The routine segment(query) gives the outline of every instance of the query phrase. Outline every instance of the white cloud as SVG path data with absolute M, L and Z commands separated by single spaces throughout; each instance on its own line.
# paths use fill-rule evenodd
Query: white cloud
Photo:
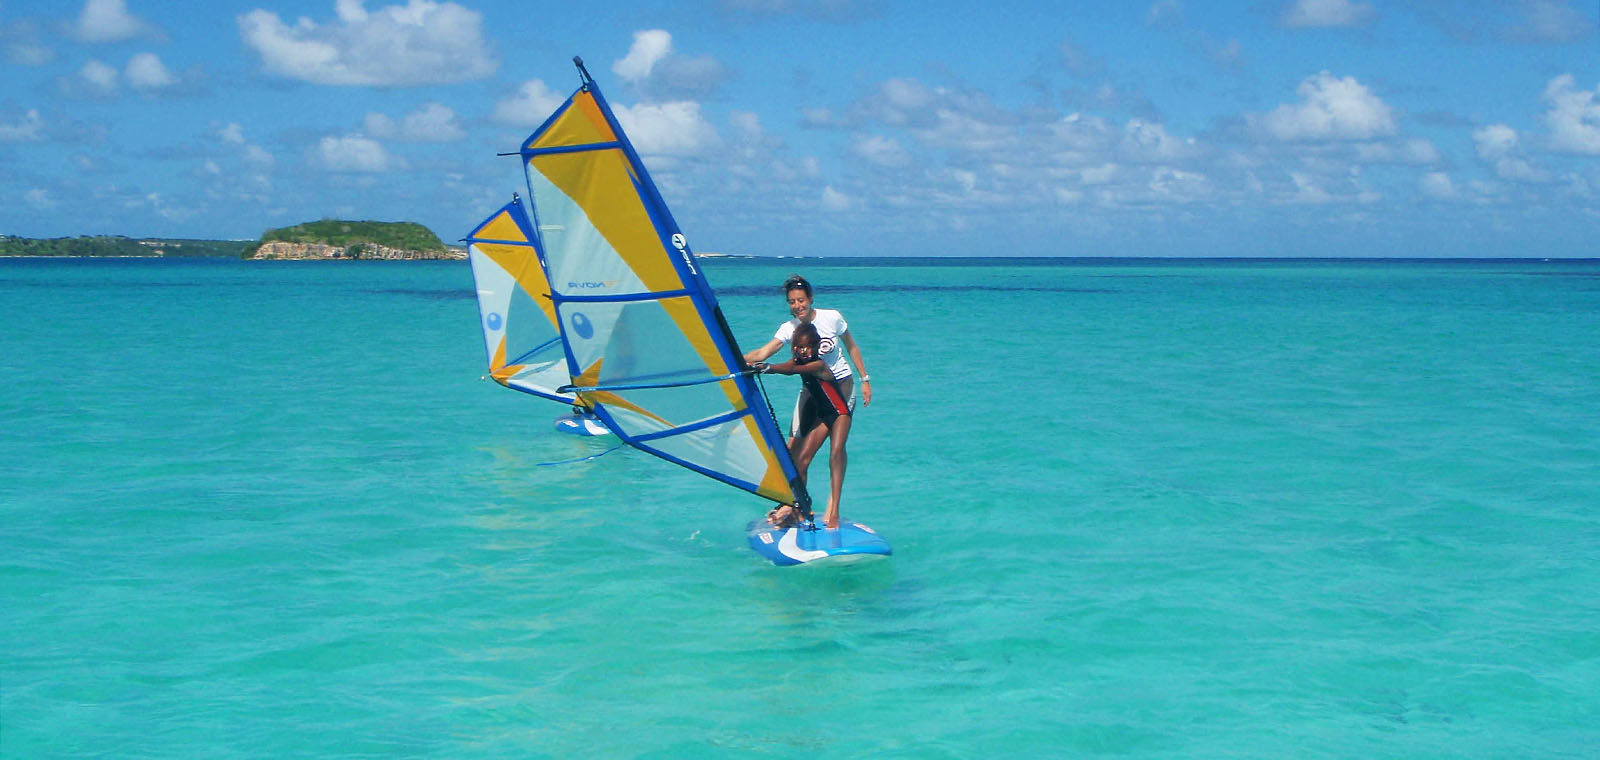
M 160 89 L 175 84 L 178 80 L 163 64 L 155 54 L 146 52 L 136 54 L 130 58 L 124 73 L 130 85 L 137 90 L 146 91 Z
M 1392 163 L 1410 165 L 1427 165 L 1439 163 L 1442 159 L 1442 155 L 1430 141 L 1420 138 L 1411 138 L 1398 143 L 1390 142 L 1358 143 L 1353 146 L 1356 160 L 1361 163 Z
M 1166 167 L 1158 167 L 1152 175 L 1148 188 L 1154 197 L 1177 202 L 1191 202 L 1200 200 L 1210 194 L 1210 186 L 1204 175 Z
M 1494 164 L 1497 175 L 1504 179 L 1518 182 L 1536 184 L 1549 182 L 1553 179 L 1549 172 L 1520 157 L 1510 157 L 1497 160 Z
M 404 117 L 399 124 L 385 114 L 368 112 L 364 122 L 364 129 L 370 135 L 377 138 L 417 142 L 446 142 L 462 139 L 467 133 L 457 124 L 455 111 L 441 104 L 432 102 L 424 104 Z
M 1565 74 L 1550 80 L 1543 94 L 1543 99 L 1551 106 L 1544 119 L 1551 129 L 1550 146 L 1557 151 L 1600 156 L 1600 102 L 1596 102 L 1600 87 L 1593 91 L 1577 89 L 1573 75 Z
M 30 207 L 40 210 L 46 210 L 54 208 L 57 204 L 47 189 L 39 188 L 32 188 L 24 193 L 24 199 Z
M 1283 105 L 1254 121 L 1259 129 L 1273 139 L 1283 141 L 1358 140 L 1393 134 L 1396 128 L 1391 110 L 1383 101 L 1352 77 L 1336 78 L 1326 70 L 1303 81 L 1298 90 L 1305 101 L 1298 105 Z
M 1475 130 L 1472 134 L 1478 155 L 1487 160 L 1495 160 L 1509 155 L 1516 150 L 1518 143 L 1518 135 L 1514 129 L 1504 124 L 1494 124 Z
M 1061 163 L 1076 163 L 1101 162 L 1115 140 L 1114 127 L 1099 117 L 1073 113 L 1049 125 L 1046 130 L 1050 137 L 1050 148 L 1057 151 L 1053 157 Z
M 734 111 L 729 114 L 729 123 L 743 140 L 754 142 L 759 142 L 765 139 L 766 135 L 758 114 L 744 111 Z
M 260 167 L 266 167 L 270 166 L 274 163 L 275 159 L 271 153 L 260 147 L 252 144 L 244 146 L 243 151 L 243 158 L 248 163 Z
M 633 43 L 627 55 L 612 64 L 612 71 L 625 80 L 636 81 L 647 78 L 656 65 L 671 52 L 671 34 L 664 30 L 654 29 L 635 32 Z
M 42 139 L 41 131 L 43 127 L 43 122 L 37 109 L 29 109 L 20 121 L 14 123 L 0 122 L 0 143 L 35 141 Z
M 824 210 L 834 212 L 842 212 L 850 209 L 854 203 L 852 198 L 829 185 L 824 187 L 820 199 L 821 206 Z
M 1238 68 L 1244 64 L 1245 58 L 1242 43 L 1235 37 L 1223 43 L 1208 45 L 1210 57 L 1218 65 L 1227 69 Z
M 909 152 L 904 149 L 896 139 L 874 135 L 858 137 L 850 147 L 850 152 L 854 155 L 876 165 L 888 167 L 902 167 L 910 165 L 912 158 Z
M 194 209 L 176 204 L 160 193 L 151 192 L 144 195 L 142 199 L 132 199 L 126 204 L 129 208 L 146 205 L 161 217 L 173 221 L 179 221 L 190 217 L 197 213 Z
M 368 12 L 360 0 L 337 0 L 337 22 L 320 24 L 302 16 L 293 27 L 285 24 L 276 14 L 259 8 L 237 17 L 243 41 L 261 57 L 263 67 L 270 73 L 317 84 L 371 86 L 417 86 L 459 82 L 484 78 L 497 68 L 482 31 L 482 14 L 454 3 L 417 0 Z
M 27 66 L 39 66 L 49 62 L 55 57 L 55 50 L 42 42 L 38 23 L 28 20 L 21 20 L 13 22 L 0 22 L 0 49 L 3 49 L 4 60 L 9 63 Z
M 1581 41 L 1594 30 L 1594 22 L 1590 16 L 1558 0 L 1530 0 L 1522 3 L 1526 23 L 1524 27 L 1514 30 L 1514 36 L 1547 42 L 1568 43 Z
M 1120 168 L 1117 164 L 1109 163 L 1096 167 L 1083 168 L 1079 173 L 1082 183 L 1086 185 L 1103 185 L 1112 182 Z
M 822 118 L 830 119 L 825 126 L 859 129 L 871 124 L 906 130 L 925 147 L 935 147 L 970 153 L 986 153 L 1018 147 L 1020 118 L 1016 114 L 997 106 L 981 91 L 927 86 L 914 79 L 894 78 L 882 82 L 873 93 L 864 95 L 853 102 L 843 117 L 814 113 L 806 117 L 809 124 L 823 127 Z
M 895 78 L 885 81 L 881 89 L 883 110 L 877 116 L 887 124 L 899 126 L 921 121 L 924 113 L 934 105 L 937 92 L 915 80 L 902 78 Z
M 565 99 L 564 95 L 553 92 L 540 78 L 525 81 L 514 94 L 498 101 L 491 117 L 495 122 L 514 126 L 535 127 L 543 123 Z
M 1493 166 L 1498 176 L 1503 179 L 1526 183 L 1541 183 L 1550 181 L 1552 176 L 1548 172 L 1534 165 L 1521 154 L 1518 132 L 1505 124 L 1494 124 L 1475 130 L 1472 134 L 1477 153 L 1481 159 Z
M 1418 183 L 1419 190 L 1427 197 L 1439 200 L 1449 200 L 1457 197 L 1458 193 L 1448 174 L 1441 172 L 1427 172 L 1420 177 Z
M 1282 22 L 1285 26 L 1299 28 L 1334 27 L 1362 26 L 1374 17 L 1373 7 L 1366 3 L 1354 3 L 1347 0 L 1295 0 L 1283 13 Z
M 313 157 L 316 163 L 326 169 L 337 172 L 378 173 L 399 167 L 399 162 L 391 156 L 378 141 L 359 135 L 348 135 L 341 137 L 323 137 L 313 151 Z
M 712 92 L 727 76 L 723 65 L 710 56 L 689 57 L 673 53 L 671 33 L 658 29 L 635 32 L 634 41 L 627 55 L 613 63 L 612 71 L 648 98 L 660 100 L 693 98 Z
M 801 107 L 801 125 L 810 128 L 829 128 L 837 125 L 838 120 L 832 109 L 825 107 Z
M 276 160 L 271 153 L 256 145 L 248 143 L 244 136 L 242 126 L 235 122 L 226 125 L 218 130 L 217 135 L 227 145 L 234 146 L 246 163 L 259 167 L 270 167 Z
M 1333 195 L 1319 185 L 1314 177 L 1301 172 L 1290 172 L 1290 178 L 1295 186 L 1296 191 L 1294 195 L 1288 199 L 1291 203 L 1314 204 L 1324 204 L 1333 202 L 1335 199 Z
M 1402 155 L 1407 163 L 1422 164 L 1431 164 L 1438 163 L 1442 158 L 1437 148 L 1427 139 L 1415 138 L 1406 141 L 1402 149 Z
M 72 35 L 81 41 L 94 43 L 123 41 L 145 34 L 157 34 L 154 27 L 129 13 L 124 0 L 88 0 L 72 28 Z
M 686 156 L 700 154 L 721 144 L 714 127 L 701 116 L 699 103 L 686 101 L 657 104 L 642 104 L 631 107 L 612 105 L 618 120 L 638 151 L 645 154 Z
M 1157 25 L 1169 21 L 1176 22 L 1182 20 L 1183 10 L 1178 0 L 1158 0 L 1146 11 L 1146 24 Z
M 79 71 L 79 76 L 84 83 L 86 83 L 91 93 L 99 95 L 111 95 L 117 90 L 118 74 L 116 69 L 97 60 L 91 59 Z
M 1193 154 L 1198 148 L 1193 138 L 1180 139 L 1169 135 L 1162 124 L 1146 122 L 1140 119 L 1133 119 L 1126 126 L 1122 144 L 1125 152 L 1141 160 L 1156 161 L 1169 161 L 1186 157 Z

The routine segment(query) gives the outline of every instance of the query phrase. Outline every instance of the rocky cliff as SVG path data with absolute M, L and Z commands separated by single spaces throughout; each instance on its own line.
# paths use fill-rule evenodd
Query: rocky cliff
M 464 250 L 448 249 L 429 251 L 399 249 L 368 242 L 343 246 L 315 243 L 302 243 L 273 241 L 261 244 L 258 250 L 249 258 L 253 260 L 460 260 L 468 258 Z

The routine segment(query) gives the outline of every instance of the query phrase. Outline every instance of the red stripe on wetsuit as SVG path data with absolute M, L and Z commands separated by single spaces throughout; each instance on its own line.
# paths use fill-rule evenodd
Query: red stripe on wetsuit
M 850 411 L 840 392 L 836 379 L 830 378 L 826 380 L 816 378 L 818 386 L 836 413 L 840 415 L 849 415 Z

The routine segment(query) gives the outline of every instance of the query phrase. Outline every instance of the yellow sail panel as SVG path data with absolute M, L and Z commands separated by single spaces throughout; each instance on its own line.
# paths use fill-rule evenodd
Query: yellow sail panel
M 524 150 L 542 149 L 612 142 L 617 139 L 591 93 L 579 92 L 572 97 L 570 106 L 546 130 L 537 134 L 524 144 Z
M 475 246 L 509 273 L 521 288 L 531 296 L 531 300 L 545 315 L 552 327 L 556 321 L 554 306 L 549 294 L 551 290 L 543 268 L 539 263 L 536 255 L 531 247 L 483 243 Z
M 625 156 L 620 149 L 537 155 L 530 162 L 530 169 L 567 197 L 581 215 L 581 223 L 598 233 L 610 250 L 636 277 L 645 291 L 657 292 L 681 289 L 684 284 L 664 251 L 660 236 L 647 211 L 631 178 Z
M 484 240 L 499 240 L 525 244 L 529 242 L 527 236 L 514 219 L 509 211 L 503 210 L 493 216 L 472 233 L 472 237 Z
M 758 494 L 782 503 L 791 503 L 796 499 L 784 471 L 777 458 L 776 452 L 770 447 L 762 447 L 761 451 L 766 461 L 766 471 L 758 485 Z M 760 440 L 760 434 L 755 416 L 750 416 L 741 420 L 752 440 Z

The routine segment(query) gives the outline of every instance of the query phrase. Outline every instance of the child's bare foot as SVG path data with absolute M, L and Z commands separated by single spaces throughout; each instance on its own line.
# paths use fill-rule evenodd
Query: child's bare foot
M 766 518 L 768 523 L 778 528 L 788 528 L 798 522 L 799 517 L 798 510 L 791 504 L 780 505 L 769 512 Z

